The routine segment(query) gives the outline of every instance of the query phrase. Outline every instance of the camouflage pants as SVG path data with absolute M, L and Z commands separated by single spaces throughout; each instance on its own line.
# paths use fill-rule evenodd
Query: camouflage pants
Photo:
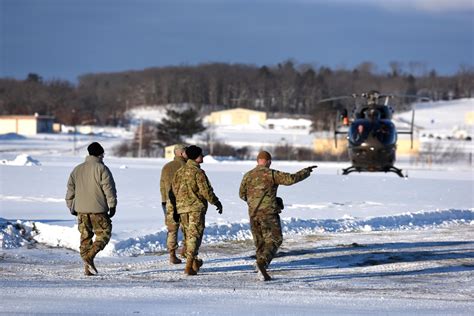
M 263 259 L 268 266 L 275 256 L 279 248 L 283 241 L 283 239 L 279 214 L 258 214 L 250 217 L 251 232 L 252 232 L 254 242 L 256 249 L 256 259 Z
M 178 248 L 178 233 L 180 225 L 180 223 L 175 221 L 173 217 L 173 210 L 171 204 L 172 203 L 167 202 L 165 218 L 165 223 L 167 227 L 168 232 L 167 233 L 167 247 L 168 251 L 175 250 Z M 183 234 L 183 240 L 185 240 L 184 235 L 184 229 L 183 225 L 181 225 L 181 229 Z
M 92 214 L 83 214 L 79 213 L 77 217 L 78 221 L 78 229 L 80 233 L 80 251 L 81 257 L 87 256 L 87 255 L 93 247 L 99 251 L 105 248 L 111 237 L 112 224 L 110 219 L 106 213 Z M 93 241 L 94 233 L 95 235 L 95 240 Z
M 181 223 L 184 229 L 186 253 L 186 258 L 195 258 L 198 256 L 199 248 L 201 244 L 205 227 L 205 212 L 190 212 L 186 213 L 180 214 Z

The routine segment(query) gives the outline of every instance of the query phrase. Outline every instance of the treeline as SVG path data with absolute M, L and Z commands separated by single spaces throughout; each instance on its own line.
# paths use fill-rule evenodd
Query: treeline
M 426 71 L 421 64 L 412 63 L 404 67 L 399 63 L 390 63 L 390 72 L 378 72 L 372 63 L 364 63 L 353 69 L 334 69 L 296 63 L 289 60 L 274 66 L 261 66 L 238 64 L 212 63 L 193 66 L 176 66 L 153 68 L 137 71 L 89 74 L 81 76 L 76 84 L 61 80 L 44 81 L 39 74 L 31 74 L 24 80 L 0 79 L 0 114 L 31 114 L 36 113 L 55 116 L 58 121 L 67 124 L 92 123 L 114 125 L 124 124 L 124 112 L 134 107 L 144 105 L 193 104 L 202 115 L 216 109 L 242 107 L 264 111 L 270 114 L 281 113 L 303 115 L 312 115 L 321 128 L 325 128 L 329 115 L 333 116 L 334 109 L 340 104 L 318 104 L 319 100 L 333 96 L 346 95 L 374 90 L 386 93 L 418 95 L 428 97 L 434 100 L 474 97 L 474 67 L 461 67 L 457 73 L 449 76 L 439 76 L 435 70 Z M 395 106 L 401 106 L 403 101 Z

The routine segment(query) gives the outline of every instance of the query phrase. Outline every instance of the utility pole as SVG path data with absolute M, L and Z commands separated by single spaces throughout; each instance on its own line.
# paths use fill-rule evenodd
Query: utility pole
M 73 156 L 77 155 L 76 154 L 76 144 L 77 138 L 76 140 L 77 126 L 77 122 L 76 113 L 75 109 L 72 109 L 73 117 L 72 117 L 74 129 L 73 130 Z
M 140 119 L 139 130 L 139 145 L 138 154 L 138 158 L 141 158 L 142 153 L 143 139 L 143 121 L 144 120 Z

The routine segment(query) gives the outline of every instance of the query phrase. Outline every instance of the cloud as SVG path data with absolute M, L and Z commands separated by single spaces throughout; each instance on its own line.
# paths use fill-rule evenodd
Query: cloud
M 408 9 L 414 9 L 419 11 L 436 12 L 457 11 L 474 10 L 474 2 L 471 0 L 387 0 L 383 1 L 369 0 L 364 0 L 365 2 L 380 5 L 386 7 L 390 9 L 399 9 L 403 10 Z
M 402 11 L 411 10 L 441 13 L 445 12 L 474 11 L 474 0 L 298 0 L 302 2 L 312 3 L 335 3 L 353 5 L 367 5 L 381 7 L 390 10 L 398 10 Z

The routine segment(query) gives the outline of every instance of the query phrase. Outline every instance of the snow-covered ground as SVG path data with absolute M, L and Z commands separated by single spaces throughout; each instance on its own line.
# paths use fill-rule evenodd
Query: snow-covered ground
M 460 99 L 462 100 L 448 101 L 428 102 L 418 103 L 414 105 L 415 113 L 415 124 L 419 129 L 420 134 L 424 137 L 428 137 L 430 134 L 435 137 L 445 138 L 450 137 L 458 138 L 462 136 L 473 136 L 474 132 L 474 99 Z M 405 122 L 411 122 L 412 111 L 401 113 L 396 113 L 394 118 L 403 120 Z
M 183 274 L 184 264 L 170 266 L 165 249 L 166 232 L 160 204 L 159 177 L 165 159 L 138 159 L 110 157 L 107 150 L 127 136 L 117 131 L 109 135 L 76 137 L 76 156 L 70 135 L 0 138 L 0 314 L 69 314 L 80 313 L 103 314 L 310 315 L 319 314 L 470 315 L 474 309 L 474 175 L 472 166 L 464 164 L 421 167 L 402 162 L 398 165 L 409 173 L 408 179 L 384 173 L 340 175 L 338 171 L 347 164 L 321 163 L 309 179 L 290 187 L 280 187 L 279 194 L 285 200 L 285 209 L 281 215 L 285 239 L 280 252 L 270 266 L 271 282 L 259 282 L 252 265 L 255 260 L 245 203 L 238 198 L 238 189 L 242 175 L 256 164 L 252 161 L 217 161 L 207 156 L 203 166 L 224 206 L 224 213 L 220 216 L 212 205 L 207 212 L 205 237 L 200 253 L 205 263 L 198 276 L 187 277 Z M 73 167 L 84 160 L 87 143 L 96 140 L 105 144 L 106 150 L 105 163 L 110 167 L 117 184 L 119 202 L 113 225 L 113 239 L 97 259 L 98 277 L 85 277 L 78 252 L 79 236 L 74 218 L 69 214 L 64 201 L 67 179 Z M 295 162 L 275 161 L 271 167 L 292 173 L 314 162 Z

